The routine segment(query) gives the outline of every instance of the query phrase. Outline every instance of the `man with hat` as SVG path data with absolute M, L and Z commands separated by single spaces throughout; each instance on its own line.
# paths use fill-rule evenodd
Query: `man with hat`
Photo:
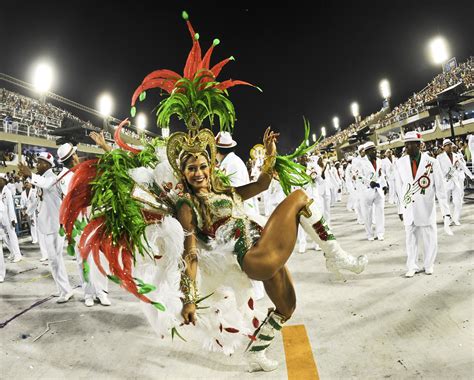
M 424 254 L 423 267 L 427 275 L 432 275 L 437 252 L 437 235 L 436 216 L 435 195 L 438 200 L 444 219 L 444 227 L 447 234 L 452 235 L 449 225 L 450 218 L 446 195 L 445 184 L 439 162 L 424 152 L 420 152 L 421 140 L 421 134 L 413 131 L 405 133 L 404 140 L 407 154 L 398 159 L 396 165 L 396 187 L 398 202 L 398 213 L 405 226 L 407 257 L 407 270 L 405 277 L 412 277 L 421 270 L 418 266 L 418 244 L 422 243 Z
M 77 244 L 80 238 L 76 238 L 77 243 L 74 247 L 83 291 L 84 291 L 84 300 L 85 306 L 89 307 L 94 306 L 94 301 L 96 297 L 102 305 L 110 307 L 111 303 L 107 296 L 108 284 L 108 280 L 100 273 L 91 255 L 87 260 L 90 272 L 87 282 L 83 270 L 84 266 L 82 258 L 78 250 Z M 64 143 L 57 150 L 58 161 L 65 166 L 64 167 L 58 176 L 58 182 L 60 186 L 63 199 L 68 193 L 69 184 L 73 177 L 73 173 L 71 170 L 75 165 L 79 164 L 79 158 L 76 153 L 77 147 L 72 145 L 71 143 Z M 78 218 L 82 218 L 81 214 Z
M 0 221 L 0 229 L 3 229 L 4 233 L 4 241 L 10 252 L 10 256 L 13 262 L 16 263 L 22 260 L 22 255 L 20 251 L 18 240 L 15 229 L 16 229 L 17 221 L 13 196 L 7 185 L 8 183 L 8 178 L 6 174 L 0 172 L 0 191 L 1 197 L 0 201 L 4 206 L 5 212 L 4 210 L 2 218 Z
M 241 186 L 249 183 L 250 181 L 248 170 L 243 160 L 234 153 L 237 142 L 232 137 L 230 133 L 225 131 L 222 131 L 217 134 L 215 139 L 216 141 L 217 153 L 216 157 L 218 161 L 218 168 L 228 176 L 233 187 Z M 252 281 L 255 297 L 257 300 L 264 297 L 264 292 L 263 283 L 259 281 Z M 244 205 L 248 213 L 254 214 L 258 214 L 258 209 L 255 209 L 255 203 L 252 198 L 244 202 Z
M 464 173 L 468 174 L 472 180 L 472 175 L 469 170 L 464 169 L 465 166 L 463 158 L 457 153 L 453 152 L 453 142 L 446 138 L 443 142 L 443 146 L 444 152 L 437 156 L 445 182 L 448 204 L 452 204 L 451 210 L 452 220 L 455 225 L 459 226 L 464 194 Z
M 59 214 L 62 195 L 58 180 L 52 169 L 54 165 L 54 158 L 52 154 L 48 152 L 40 152 L 37 157 L 37 174 L 33 174 L 28 166 L 21 163 L 18 165 L 20 174 L 27 178 L 31 178 L 30 182 L 37 187 L 38 205 L 37 224 L 38 222 L 38 240 L 42 254 L 47 254 L 53 278 L 56 284 L 59 295 L 57 303 L 66 303 L 74 294 L 69 281 L 63 258 L 63 252 L 64 238 L 59 235 L 60 226 L 59 221 Z
M 396 168 L 395 164 L 397 159 L 392 153 L 392 149 L 387 149 L 385 152 L 385 156 L 382 160 L 382 171 L 384 174 L 387 181 L 388 189 L 388 202 L 391 204 L 396 204 L 395 197 L 395 172 Z
M 378 240 L 384 240 L 384 206 L 385 194 L 387 190 L 387 185 L 385 177 L 382 171 L 382 163 L 381 159 L 377 157 L 377 151 L 374 143 L 370 141 L 364 145 L 364 150 L 366 158 L 360 161 L 359 168 L 359 176 L 362 184 L 361 199 L 362 199 L 361 206 L 364 211 L 364 223 L 368 241 L 374 241 L 376 236 Z M 375 237 L 372 227 L 373 215 L 375 218 Z
M 359 177 L 360 167 L 365 157 L 365 153 L 364 149 L 365 143 L 358 146 L 357 151 L 359 155 L 354 157 L 352 161 L 352 170 L 354 175 L 353 177 L 355 192 L 354 202 L 357 219 L 357 223 L 363 225 L 365 222 L 364 210 L 362 206 L 362 202 L 361 193 L 363 189 L 363 185 Z

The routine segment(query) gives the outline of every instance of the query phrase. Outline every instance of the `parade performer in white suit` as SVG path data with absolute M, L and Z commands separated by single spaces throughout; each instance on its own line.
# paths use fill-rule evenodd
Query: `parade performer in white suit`
M 6 269 L 3 252 L 3 241 L 6 234 L 3 225 L 3 219 L 7 213 L 7 210 L 4 204 L 0 200 L 0 283 L 4 282 L 4 281 L 6 274 Z
M 22 212 L 26 216 L 28 223 L 32 239 L 32 243 L 34 244 L 38 243 L 37 233 L 37 229 L 36 212 L 38 202 L 37 197 L 37 190 L 32 186 L 30 182 L 26 181 L 24 188 L 21 194 L 21 198 L 20 203 Z M 40 261 L 46 261 L 47 257 L 42 258 Z
M 359 177 L 360 165 L 365 157 L 364 144 L 358 145 L 358 150 L 359 156 L 354 157 L 352 161 L 353 166 L 352 170 L 354 174 L 353 180 L 355 187 L 355 209 L 357 217 L 357 224 L 365 224 L 365 211 L 362 205 L 362 193 L 364 189 L 364 185 L 361 182 Z
M 460 222 L 464 193 L 464 179 L 466 174 L 468 174 L 472 180 L 472 173 L 467 169 L 463 159 L 459 154 L 453 152 L 453 144 L 451 140 L 445 139 L 443 142 L 443 147 L 445 152 L 437 156 L 437 159 L 440 165 L 445 181 L 448 203 L 450 206 L 453 223 L 458 226 L 461 224 Z
M 64 238 L 59 235 L 60 226 L 59 221 L 59 212 L 62 194 L 58 181 L 57 176 L 53 173 L 54 159 L 53 155 L 48 152 L 42 152 L 38 154 L 37 167 L 37 174 L 33 174 L 28 166 L 19 163 L 19 172 L 26 178 L 31 178 L 30 182 L 37 187 L 38 205 L 38 213 L 37 217 L 38 231 L 38 238 L 42 255 L 47 254 L 49 263 L 53 278 L 56 284 L 59 295 L 57 303 L 66 303 L 74 294 L 69 281 L 63 257 L 63 252 Z
M 1 197 L 0 201 L 4 204 L 6 211 L 4 214 L 2 223 L 4 231 L 5 231 L 4 242 L 10 252 L 10 257 L 14 263 L 16 263 L 22 260 L 22 255 L 20 251 L 18 240 L 15 229 L 17 221 L 13 196 L 7 185 L 8 181 L 6 174 L 0 173 L 0 191 Z
M 375 220 L 375 235 L 378 240 L 384 240 L 385 225 L 384 214 L 384 205 L 385 193 L 387 190 L 387 184 L 384 176 L 382 172 L 382 162 L 380 158 L 377 158 L 377 153 L 376 148 L 373 142 L 369 142 L 365 144 L 364 150 L 366 157 L 359 162 L 359 178 L 363 188 L 361 195 L 361 206 L 364 210 L 364 217 L 366 234 L 369 241 L 375 240 L 374 233 L 372 228 L 373 216 Z
M 421 270 L 418 264 L 418 244 L 422 243 L 424 254 L 423 267 L 426 274 L 432 274 L 437 253 L 437 233 L 436 218 L 435 195 L 438 200 L 443 215 L 445 232 L 449 235 L 453 235 L 449 226 L 450 220 L 449 209 L 446 196 L 445 183 L 438 161 L 427 154 L 420 152 L 421 136 L 418 132 L 406 132 L 404 139 L 407 154 L 398 159 L 396 165 L 396 185 L 399 215 L 405 226 L 407 257 L 407 270 L 405 277 L 412 277 Z
M 387 182 L 388 188 L 388 202 L 391 204 L 396 204 L 395 195 L 395 183 L 396 157 L 392 153 L 391 149 L 386 149 L 385 156 L 382 160 L 382 171 L 385 176 Z
M 91 256 L 87 261 L 87 265 L 85 265 L 75 243 L 74 249 L 83 291 L 84 293 L 84 304 L 88 307 L 94 306 L 94 300 L 97 299 L 104 306 L 110 306 L 111 303 L 107 295 L 108 289 L 108 279 L 100 273 Z M 70 182 L 74 174 L 71 170 L 75 165 L 79 164 L 79 158 L 76 153 L 77 148 L 68 142 L 60 146 L 57 151 L 58 161 L 64 165 L 63 169 L 58 176 L 58 182 L 62 192 L 63 198 L 67 195 Z M 77 237 L 76 241 L 80 240 Z

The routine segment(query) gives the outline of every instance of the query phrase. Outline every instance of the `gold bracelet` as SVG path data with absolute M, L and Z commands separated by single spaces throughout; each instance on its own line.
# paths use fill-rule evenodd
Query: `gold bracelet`
M 190 278 L 186 273 L 182 273 L 181 277 L 180 286 L 182 292 L 184 297 L 182 299 L 183 305 L 190 304 L 196 304 L 196 303 L 199 298 L 197 288 L 196 281 Z
M 264 173 L 268 174 L 271 178 L 273 176 L 275 164 L 276 162 L 276 155 L 268 155 L 264 157 L 264 162 L 261 168 L 261 172 Z

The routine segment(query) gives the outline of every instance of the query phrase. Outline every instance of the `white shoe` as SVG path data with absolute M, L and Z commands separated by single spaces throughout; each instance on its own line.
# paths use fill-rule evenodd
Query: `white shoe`
M 0 278 L 0 283 L 3 283 L 4 282 L 4 278 Z
M 368 237 L 367 240 L 369 241 L 373 241 L 376 239 L 373 237 Z
M 378 237 L 377 235 L 377 239 L 381 241 L 385 240 L 384 239 L 384 236 L 383 235 L 379 235 Z
M 406 278 L 410 278 L 414 276 L 417 272 L 418 273 L 417 271 L 413 270 L 408 270 L 410 271 L 406 272 L 405 276 Z
M 56 303 L 60 304 L 61 303 L 65 303 L 69 301 L 73 296 L 74 295 L 73 291 L 71 291 L 65 294 L 60 295 Z
M 21 261 L 22 260 L 22 256 L 17 256 L 19 257 L 15 257 L 12 261 L 12 263 L 16 263 Z
M 453 218 L 453 221 L 454 225 L 459 226 L 462 224 L 457 220 L 454 220 Z
M 275 370 L 278 366 L 279 363 L 266 357 L 265 352 L 266 350 L 262 351 L 256 352 L 247 352 L 246 355 L 248 363 L 248 372 L 252 372 L 263 371 L 267 372 Z
M 103 293 L 103 294 L 97 296 L 101 305 L 105 306 L 109 306 L 111 305 L 111 301 L 108 298 L 107 294 Z
M 86 296 L 84 300 L 84 303 L 86 307 L 90 307 L 94 306 L 94 298 L 91 296 Z
M 40 262 L 44 262 L 48 260 L 47 256 L 46 258 L 41 257 L 43 258 L 39 259 Z
M 428 268 L 426 269 L 425 270 L 425 274 L 428 275 L 432 275 L 433 273 L 433 268 Z
M 320 246 L 317 244 L 315 246 L 315 250 L 317 251 L 321 251 L 322 250 Z

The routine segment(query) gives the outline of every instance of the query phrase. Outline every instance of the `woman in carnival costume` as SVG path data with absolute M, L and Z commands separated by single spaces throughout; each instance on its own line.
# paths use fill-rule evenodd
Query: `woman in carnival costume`
M 161 339 L 178 337 L 184 341 L 200 343 L 207 349 L 230 354 L 245 346 L 250 371 L 276 369 L 278 364 L 264 355 L 276 333 L 292 315 L 296 304 L 296 296 L 290 273 L 285 265 L 293 251 L 299 223 L 324 252 L 328 270 L 339 275 L 342 268 L 360 274 L 368 261 L 364 255 L 356 258 L 342 250 L 315 203 L 301 189 L 290 193 L 292 186 L 301 186 L 309 181 L 305 168 L 292 160 L 312 149 L 303 142 L 292 155 L 278 156 L 276 149 L 277 133 L 266 129 L 263 140 L 266 151 L 262 172 L 257 181 L 237 188 L 231 187 L 227 178 L 215 168 L 216 156 L 215 138 L 212 130 L 200 127 L 207 118 L 212 126 L 217 117 L 221 131 L 232 131 L 235 119 L 234 107 L 228 98 L 227 89 L 236 85 L 253 85 L 239 80 L 216 81 L 220 71 L 233 57 L 228 58 L 211 67 L 210 60 L 213 49 L 220 42 L 216 39 L 202 58 L 198 34 L 194 31 L 187 14 L 183 12 L 193 43 L 182 76 L 170 70 L 157 70 L 147 75 L 132 97 L 131 116 L 135 117 L 137 100 L 144 100 L 148 89 L 159 88 L 167 93 L 157 109 L 157 124 L 163 127 L 169 125 L 171 116 L 175 115 L 185 123 L 188 132 L 176 132 L 166 139 L 156 139 L 139 150 L 126 145 L 120 138 L 120 131 L 128 120 L 121 123 L 115 134 L 115 139 L 121 148 L 105 153 L 101 158 L 84 162 L 77 166 L 61 211 L 61 221 L 70 244 L 79 239 L 79 248 L 84 261 L 92 255 L 99 269 L 111 279 L 142 300 L 146 316 Z M 242 202 L 268 189 L 274 170 L 278 173 L 282 187 L 288 195 L 274 211 L 263 228 L 245 214 Z M 266 316 L 255 309 L 250 279 L 263 281 L 266 293 L 275 306 Z M 76 220 L 85 207 L 92 207 L 89 220 Z M 107 259 L 109 268 L 105 270 L 101 264 L 101 255 Z M 305 143 L 310 127 L 305 123 Z

